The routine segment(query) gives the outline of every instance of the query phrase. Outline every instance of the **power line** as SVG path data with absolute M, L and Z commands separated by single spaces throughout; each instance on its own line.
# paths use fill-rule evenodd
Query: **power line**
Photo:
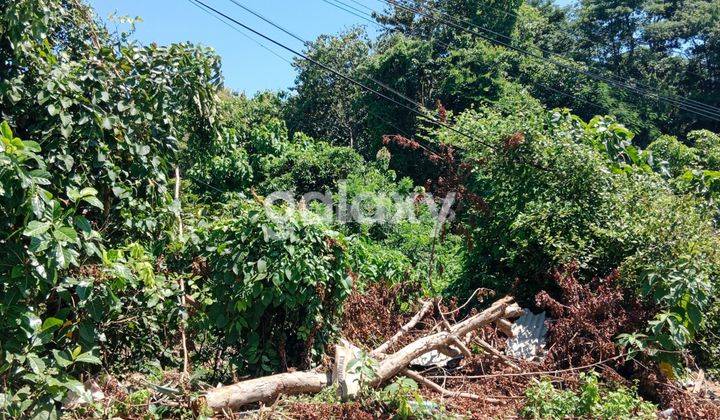
M 363 15 L 361 11 L 352 6 L 347 4 L 340 1 L 336 2 L 342 4 L 342 6 L 334 3 L 328 0 L 320 0 L 346 12 L 357 17 L 377 26 L 380 27 L 382 26 L 374 20 Z
M 220 17 L 214 14 L 203 6 L 194 2 L 194 0 L 189 0 L 191 3 L 209 16 L 217 20 L 227 26 L 241 35 L 259 46 L 277 57 L 282 60 L 292 65 L 293 64 L 290 60 L 271 49 L 259 41 L 253 38 Z
M 589 35 L 584 35 L 576 31 L 564 31 L 579 40 L 587 41 L 594 44 L 598 44 L 599 36 L 596 31 L 590 30 Z M 480 2 L 479 7 L 480 7 L 486 10 L 489 8 L 497 11 L 509 17 L 521 18 L 521 15 L 515 11 L 498 7 L 484 2 Z M 684 100 L 702 105 L 706 105 L 714 108 L 714 106 L 688 98 L 684 98 Z M 634 83 L 652 90 L 652 88 L 635 79 L 631 79 Z M 683 70 L 692 76 L 703 77 L 698 74 L 688 69 Z M 466 18 L 462 20 L 474 25 L 469 19 Z M 592 67 L 592 63 L 587 63 L 583 61 L 583 63 L 591 67 Z M 673 94 L 672 96 L 681 97 Z M 558 10 L 562 10 L 560 7 Z M 606 69 L 600 69 L 604 71 Z
M 684 98 L 674 94 L 669 94 L 671 99 L 681 102 L 697 105 L 701 109 L 706 109 L 715 113 L 720 112 L 720 108 L 689 98 Z M 519 14 L 513 11 L 509 11 L 487 3 L 482 2 L 478 5 L 485 10 L 491 9 L 499 12 L 511 17 L 520 18 Z M 472 26 L 482 30 L 486 29 L 481 26 L 476 24 L 467 18 L 454 17 L 437 9 L 429 6 L 424 6 L 428 9 L 435 10 L 436 12 L 456 21 L 462 21 Z M 660 92 L 660 88 L 654 88 L 645 84 L 640 81 L 631 79 L 633 83 L 647 90 L 652 90 L 656 92 Z M 557 56 L 564 59 L 570 59 L 559 54 L 539 48 L 543 53 Z M 497 34 L 510 41 L 513 39 L 503 34 Z M 610 79 L 620 80 L 617 76 L 609 75 Z M 588 37 L 578 37 L 579 38 L 585 38 L 586 41 L 595 42 Z M 589 67 L 594 67 L 589 63 L 582 62 Z M 597 69 L 596 69 L 607 73 L 606 69 Z
M 550 90 L 565 96 L 587 104 L 600 111 L 607 112 L 606 108 L 598 104 L 579 97 L 573 94 L 563 90 L 551 87 L 538 81 L 534 81 L 534 83 L 543 87 L 547 90 Z M 379 12 L 363 4 L 356 0 L 348 0 L 371 12 L 370 16 Z M 436 43 L 449 50 L 451 47 L 447 44 L 433 38 L 431 41 Z M 387 28 L 385 29 L 390 29 L 388 25 L 376 23 L 377 26 Z M 345 4 L 340 0 L 333 0 L 334 2 Z M 546 53 L 560 56 L 550 52 Z M 473 23 L 468 21 L 471 25 L 475 25 Z M 360 9 L 352 8 L 358 11 Z M 504 37 L 510 40 L 512 38 Z M 328 0 L 322 0 L 326 2 Z M 453 19 L 451 16 L 447 15 Z
M 292 48 L 233 18 L 205 3 L 201 0 L 189 0 L 187 1 L 199 3 L 216 14 L 226 19 L 281 48 L 286 50 L 299 57 L 353 84 L 395 104 L 402 107 L 435 124 L 445 128 L 470 140 L 475 141 L 493 150 L 498 150 L 495 146 L 482 141 L 463 131 L 457 129 L 429 115 L 424 114 L 418 110 L 394 99 L 352 78 Z
M 460 25 L 442 18 L 440 19 L 432 17 L 428 13 L 418 9 L 400 4 L 393 0 L 380 0 L 387 4 L 428 18 L 461 30 L 479 37 L 487 41 L 505 46 L 507 48 L 537 60 L 546 61 L 570 71 L 582 74 L 587 76 L 633 92 L 645 96 L 653 96 L 657 99 L 661 99 L 676 105 L 679 108 L 702 116 L 715 121 L 720 121 L 719 117 L 720 113 L 716 113 L 709 110 L 674 100 L 658 94 L 649 93 L 641 89 L 619 82 L 613 80 L 588 70 L 578 68 L 549 57 L 538 54 L 499 40 L 490 36 Z M 478 25 L 475 25 L 483 31 L 498 36 L 505 36 L 496 32 Z
M 270 19 L 244 5 L 234 0 L 229 0 L 244 10 L 267 23 L 286 34 L 306 45 L 311 45 L 311 44 L 292 32 L 281 26 Z M 372 115 L 397 130 L 402 134 L 409 138 L 412 137 L 396 125 L 369 109 L 367 111 Z M 389 90 L 416 105 L 420 106 L 419 104 L 386 85 L 372 78 L 369 79 Z M 216 16 L 216 18 L 238 32 L 249 38 L 248 35 Z M 261 46 L 271 52 L 274 52 L 258 41 L 250 38 Z M 278 55 L 278 57 L 291 64 L 291 61 Z M 376 22 L 368 19 L 367 20 L 377 25 L 380 25 Z M 198 7 L 202 7 L 202 10 L 208 12 L 203 6 L 197 5 Z M 358 15 L 353 14 L 357 17 L 363 17 Z
M 659 93 L 650 92 L 653 88 L 638 82 L 635 82 L 639 87 L 628 84 L 621 81 L 614 76 L 604 76 L 591 71 L 574 68 L 556 60 L 551 60 L 552 64 L 563 66 L 568 69 L 580 72 L 590 77 L 604 81 L 613 85 L 639 94 L 645 96 L 651 95 L 656 99 L 665 101 L 683 110 L 695 113 L 713 120 L 718 120 L 714 117 L 720 116 L 720 108 L 715 107 L 695 100 L 674 95 L 674 97 L 669 97 Z M 483 31 L 506 39 L 512 43 L 512 38 L 464 19 L 469 24 Z M 499 43 L 522 53 L 531 54 L 531 52 L 507 44 L 497 40 L 492 40 L 492 42 Z M 460 20 L 448 14 L 428 6 L 426 8 L 432 10 L 439 14 L 455 21 Z M 561 59 L 570 60 L 559 54 L 538 48 L 544 54 L 558 57 Z M 403 6 L 395 2 L 398 0 L 380 0 L 384 2 L 407 10 L 408 6 Z M 469 30 L 469 28 L 459 27 L 461 30 L 478 35 L 476 31 Z M 418 9 L 412 9 L 423 16 L 430 17 Z M 535 58 L 544 59 L 545 57 L 534 54 Z M 654 90 L 659 92 L 659 88 Z
M 292 65 L 293 63 L 288 59 L 276 53 L 261 42 L 250 37 L 239 29 L 217 16 L 213 14 L 203 6 L 199 4 L 194 4 L 206 13 L 223 23 L 232 29 L 250 39 L 265 49 L 273 53 L 279 58 Z M 412 137 L 403 129 L 370 109 L 367 109 L 367 112 L 391 127 L 397 130 L 401 134 L 408 138 Z M 218 189 L 200 180 L 188 175 L 190 177 L 194 180 L 202 184 L 219 192 L 223 192 Z M 281 30 L 285 31 L 273 22 L 271 22 L 263 17 L 261 19 Z M 435 153 L 421 145 L 419 146 L 431 153 Z M 252 12 L 248 9 L 247 11 L 258 17 L 261 15 Z M 189 1 L 194 2 L 194 0 Z
M 373 13 L 371 13 L 364 12 L 357 8 L 340 0 L 320 0 L 339 9 L 340 9 L 371 22 L 378 28 L 387 30 L 391 29 L 390 25 L 379 23 L 372 14 L 377 12 L 373 9 L 358 2 L 354 2 Z M 450 45 L 443 42 L 437 39 L 433 38 L 428 41 L 438 44 L 446 49 L 450 49 Z M 358 13 L 347 10 L 346 8 L 351 9 Z
M 606 108 L 598 104 L 579 97 L 571 93 L 547 85 L 536 80 L 534 83 L 541 86 L 546 89 L 587 104 L 599 111 L 605 112 Z M 359 13 L 372 17 L 372 14 L 370 14 L 345 3 L 341 0 L 320 0 L 326 3 L 352 14 L 358 17 L 357 13 L 353 13 L 335 3 L 341 4 L 353 9 Z M 428 41 L 436 44 L 449 50 L 451 46 L 435 38 L 431 37 Z M 372 22 L 379 28 L 390 29 L 390 25 L 382 24 L 373 20 Z M 350 0 L 355 3 L 376 14 L 375 10 L 354 0 Z
M 308 42 L 299 36 L 292 32 L 286 29 L 267 18 L 261 14 L 253 10 L 239 2 L 235 0 L 229 0 L 237 6 L 256 17 L 269 24 L 289 36 L 300 42 L 304 45 L 308 45 Z
M 278 24 L 271 19 L 264 16 L 258 12 L 251 9 L 235 0 L 229 0 L 242 9 L 288 35 L 300 42 L 307 47 L 311 47 L 312 44 L 289 30 Z M 422 108 L 425 106 L 381 81 L 375 79 L 375 78 L 366 75 L 365 77 L 372 82 L 415 106 Z

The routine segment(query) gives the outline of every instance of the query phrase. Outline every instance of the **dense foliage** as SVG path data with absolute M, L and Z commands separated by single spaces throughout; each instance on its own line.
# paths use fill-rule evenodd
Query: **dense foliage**
M 655 407 L 637 396 L 634 390 L 619 386 L 614 389 L 603 386 L 599 381 L 597 374 L 581 374 L 579 387 L 578 391 L 568 390 L 556 390 L 550 380 L 538 381 L 530 388 L 526 392 L 528 399 L 522 413 L 528 418 L 540 419 L 591 418 L 607 419 L 624 418 L 651 419 L 656 418 Z
M 385 92 L 399 92 L 422 106 L 423 118 L 305 62 L 297 60 L 298 77 L 292 91 L 245 96 L 223 89 L 219 57 L 210 49 L 189 44 L 140 45 L 130 33 L 110 33 L 81 0 L 0 0 L 0 416 L 52 418 L 78 401 L 91 400 L 88 388 L 97 377 L 130 377 L 139 371 L 161 383 L 166 373 L 182 371 L 187 357 L 190 376 L 182 374 L 183 391 L 152 385 L 169 396 L 251 375 L 318 366 L 338 337 L 346 298 L 385 287 L 398 310 L 409 310 L 418 298 L 465 298 L 481 287 L 512 294 L 531 309 L 546 309 L 559 320 L 548 338 L 560 343 L 549 358 L 566 356 L 567 367 L 622 353 L 673 378 L 692 360 L 711 372 L 720 370 L 720 282 L 720 212 L 720 139 L 717 122 L 569 70 L 590 68 L 659 88 L 664 95 L 680 95 L 718 105 L 720 15 L 716 1 L 694 0 L 670 2 L 585 0 L 565 9 L 544 1 L 407 0 L 374 16 L 385 30 L 374 40 L 360 27 L 307 44 L 307 54 L 365 83 L 383 82 Z M 655 410 L 628 388 L 605 385 L 592 375 L 581 377 L 578 388 L 559 390 L 543 380 L 527 390 L 524 416 L 648 417 Z M 424 414 L 416 383 L 401 378 L 377 395 L 381 406 L 403 417 Z M 141 387 L 119 398 L 119 405 L 82 415 L 180 416 L 150 407 L 149 392 Z M 426 11 L 434 9 L 494 34 L 489 38 L 464 33 Z M 560 53 L 568 68 L 526 55 L 525 49 L 548 56 Z
M 304 221 L 302 212 L 281 224 L 270 221 L 261 207 L 251 205 L 247 208 L 233 209 L 228 218 L 223 218 L 199 229 L 200 256 L 204 258 L 207 265 L 207 316 L 211 325 L 219 330 L 227 345 L 241 349 L 236 366 L 244 369 L 246 365 L 251 368 L 270 372 L 308 364 L 318 356 L 329 342 L 343 301 L 352 288 L 345 240 L 339 233 Z
M 568 107 L 587 121 L 596 115 L 611 114 L 639 135 L 640 143 L 646 145 L 664 132 L 684 138 L 692 129 L 718 130 L 717 108 L 720 65 L 718 51 L 720 12 L 717 2 L 708 0 L 658 1 L 627 1 L 583 0 L 571 6 L 560 7 L 549 1 L 510 2 L 437 0 L 404 0 L 376 15 L 383 31 L 379 39 L 371 41 L 358 29 L 334 37 L 322 36 L 308 49 L 311 56 L 339 68 L 353 68 L 352 76 L 363 81 L 377 80 L 429 109 L 435 109 L 438 100 L 448 110 L 459 112 L 473 105 L 496 102 L 503 85 L 509 82 L 521 84 L 548 107 Z M 347 145 L 330 127 L 351 127 L 353 142 L 360 151 L 377 144 L 379 134 L 396 133 L 408 136 L 417 129 L 417 119 L 397 104 L 379 102 L 374 94 L 357 89 L 347 82 L 317 70 L 298 60 L 297 96 L 292 99 L 291 104 L 316 104 L 325 114 L 323 118 L 304 120 L 303 125 L 290 127 Z M 306 107 L 292 105 L 289 119 L 298 121 L 308 114 Z
M 461 286 L 489 285 L 508 288 L 516 277 L 526 280 L 525 292 L 540 286 L 553 268 L 576 262 L 588 278 L 607 275 L 617 268 L 625 286 L 643 297 L 658 313 L 648 332 L 657 349 L 680 350 L 704 327 L 704 313 L 716 303 L 716 281 L 720 268 L 719 244 L 715 224 L 716 209 L 695 196 L 676 193 L 667 178 L 651 170 L 646 162 L 651 156 L 631 145 L 631 132 L 609 119 L 596 118 L 588 124 L 561 111 L 531 111 L 519 109 L 509 114 L 488 110 L 467 112 L 458 117 L 457 125 L 487 141 L 482 146 L 445 129 L 436 134 L 442 141 L 465 148 L 469 159 L 478 162 L 469 186 L 485 200 L 489 210 L 481 209 L 468 213 L 468 221 L 473 226 L 471 270 L 476 280 Z M 671 353 L 662 353 L 660 358 L 671 359 Z

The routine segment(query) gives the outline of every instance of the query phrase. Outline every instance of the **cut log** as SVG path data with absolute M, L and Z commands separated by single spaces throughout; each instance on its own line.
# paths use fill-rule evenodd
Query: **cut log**
M 245 405 L 260 402 L 272 402 L 281 394 L 318 393 L 332 383 L 332 375 L 319 372 L 307 371 L 301 372 L 287 373 L 258 378 L 209 390 L 204 398 L 208 407 L 219 413 L 229 410 L 236 410 Z M 457 344 L 459 337 L 464 337 L 482 327 L 503 318 L 516 316 L 518 311 L 512 297 L 505 297 L 481 312 L 459 323 L 450 326 L 448 330 L 423 337 L 409 344 L 392 354 L 377 353 L 374 357 L 381 357 L 375 371 L 376 375 L 367 385 L 377 387 L 405 370 L 414 359 L 428 352 L 435 350 L 439 351 Z M 401 336 L 415 325 L 405 328 L 414 322 L 416 324 L 424 315 L 426 304 L 423 308 L 400 332 Z
M 219 413 L 225 410 L 236 410 L 245 405 L 260 402 L 272 402 L 281 394 L 290 395 L 308 393 L 318 393 L 333 382 L 330 375 L 324 372 L 301 371 L 299 372 L 285 373 L 243 381 L 238 383 L 209 390 L 204 396 L 206 405 Z

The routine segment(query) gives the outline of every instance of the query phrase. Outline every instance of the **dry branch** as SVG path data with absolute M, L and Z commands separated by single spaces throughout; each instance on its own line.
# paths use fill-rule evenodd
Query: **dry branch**
M 422 306 L 419 312 L 392 337 L 384 343 L 371 352 L 372 357 L 378 357 L 384 354 L 406 334 L 416 326 L 427 314 L 431 310 L 433 305 L 433 301 L 427 301 Z
M 490 403 L 497 403 L 502 401 L 498 399 L 490 397 L 482 397 L 476 394 L 461 392 L 456 392 L 448 390 L 428 379 L 418 373 L 408 369 L 403 370 L 403 375 L 404 375 L 412 379 L 416 382 L 426 386 L 441 394 L 445 397 L 452 398 L 466 398 L 478 401 L 484 401 Z
M 509 338 L 514 338 L 515 336 L 514 332 L 512 330 L 512 323 L 511 323 L 505 319 L 501 319 L 497 321 L 496 320 L 496 325 L 500 331 L 501 331 Z
M 443 331 L 420 338 L 392 354 L 385 354 L 378 349 L 388 348 L 425 316 L 427 303 L 423 305 L 421 311 L 392 338 L 388 342 L 373 352 L 377 356 L 384 356 L 378 363 L 375 378 L 365 385 L 376 387 L 404 371 L 413 360 L 426 353 L 435 350 L 440 351 L 457 343 L 459 337 L 463 337 L 480 328 L 501 319 L 517 317 L 519 307 L 513 303 L 513 297 L 505 297 L 478 314 L 449 327 L 448 331 Z M 207 406 L 217 412 L 228 410 L 236 410 L 242 406 L 258 402 L 267 402 L 272 401 L 282 394 L 317 393 L 331 384 L 331 374 L 310 371 L 279 374 L 245 381 L 209 390 L 204 397 Z

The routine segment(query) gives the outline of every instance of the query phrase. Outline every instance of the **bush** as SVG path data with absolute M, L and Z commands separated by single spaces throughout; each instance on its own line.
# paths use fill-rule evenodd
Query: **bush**
M 235 364 L 243 370 L 270 372 L 307 364 L 321 354 L 336 330 L 342 304 L 352 287 L 346 252 L 347 245 L 343 236 L 325 227 L 305 221 L 306 212 L 293 212 L 283 223 L 270 220 L 262 208 L 252 203 L 245 203 L 236 208 L 229 217 L 223 217 L 198 230 L 198 251 L 206 260 L 208 268 L 207 286 L 209 295 L 207 314 L 211 325 L 225 341 L 239 351 Z
M 596 373 L 586 374 L 582 373 L 580 377 L 580 385 L 578 391 L 566 390 L 556 390 L 550 380 L 535 381 L 535 384 L 526 390 L 526 402 L 521 412 L 524 417 L 539 419 L 590 418 L 615 419 L 620 418 L 635 418 L 652 419 L 656 418 L 656 407 L 650 403 L 643 400 L 638 396 L 635 390 L 619 386 L 613 389 L 600 384 Z
M 692 143 L 697 150 L 703 163 L 704 169 L 719 171 L 720 169 L 720 135 L 706 130 L 688 132 L 688 141 Z
M 589 126 L 571 115 L 559 111 L 504 114 L 485 109 L 481 112 L 470 111 L 459 117 L 458 127 L 486 140 L 481 146 L 444 129 L 437 132 L 442 141 L 464 147 L 475 174 L 469 187 L 488 203 L 488 208 L 474 211 L 467 217 L 473 225 L 473 250 L 468 271 L 476 273 L 474 283 L 459 285 L 469 290 L 481 285 L 508 289 L 515 278 L 527 279 L 524 285 L 544 286 L 552 269 L 577 260 L 584 281 L 620 270 L 622 284 L 657 310 L 657 316 L 648 327 L 651 346 L 671 351 L 685 348 L 702 326 L 705 312 L 711 305 L 711 285 L 720 273 L 720 245 L 711 211 L 703 200 L 676 193 L 669 182 L 658 174 L 649 172 L 642 159 L 643 153 L 631 147 L 625 127 L 595 119 Z
M 150 363 L 170 368 L 182 366 L 182 357 L 175 345 L 179 336 L 179 325 L 181 317 L 179 275 L 168 272 L 163 258 L 156 258 L 137 242 L 103 252 L 102 265 L 85 267 L 73 278 L 83 292 L 77 306 L 78 318 L 84 320 L 80 323 L 81 335 L 91 346 L 100 346 L 100 354 L 104 364 L 115 372 L 134 372 L 145 371 Z M 187 294 L 192 293 L 195 285 L 188 277 Z
M 44 188 L 51 183 L 51 176 L 41 155 L 42 150 L 36 142 L 21 140 L 14 136 L 8 124 L 4 122 L 0 126 L 0 252 L 2 258 L 0 266 L 0 335 L 4 338 L 0 342 L 0 380 L 4 385 L 0 398 L 3 402 L 1 414 L 13 417 L 22 417 L 27 415 L 50 416 L 54 409 L 54 401 L 61 398 L 70 390 L 77 391 L 83 387 L 72 375 L 84 363 L 96 364 L 100 362 L 94 353 L 95 347 L 83 343 L 77 336 L 77 314 L 73 309 L 72 290 L 63 280 L 63 275 L 71 268 L 75 269 L 87 259 L 100 254 L 99 235 L 83 214 L 94 206 L 101 206 L 92 187 L 80 191 L 68 189 L 66 199 L 56 197 Z
M 158 238 L 165 227 L 167 206 L 171 200 L 167 177 L 181 158 L 177 152 L 182 148 L 204 144 L 215 133 L 215 95 L 221 81 L 218 56 L 208 49 L 182 44 L 161 47 L 156 45 L 144 46 L 130 42 L 126 36 L 110 34 L 94 20 L 92 10 L 82 2 L 69 2 L 61 0 L 27 0 L 23 1 L 3 1 L 0 10 L 0 60 L 3 64 L 0 79 L 0 118 L 8 121 L 19 135 L 42 143 L 46 165 L 54 177 L 46 189 L 57 197 L 68 188 L 82 189 L 84 185 L 97 189 L 101 208 L 88 211 L 87 219 L 103 224 L 111 224 L 115 231 L 133 233 L 139 238 Z M 121 235 L 111 235 L 108 239 L 112 241 Z
M 179 289 L 175 279 L 157 274 L 155 259 L 138 244 L 105 251 L 100 241 L 101 237 L 84 215 L 91 207 L 102 207 L 93 188 L 68 189 L 64 198 L 55 197 L 43 188 L 51 181 L 37 143 L 20 140 L 14 136 L 7 124 L 3 122 L 0 152 L 0 217 L 2 241 L 0 247 L 3 258 L 0 270 L 0 333 L 4 338 L 0 344 L 0 378 L 7 385 L 0 397 L 4 401 L 2 414 L 17 417 L 35 415 L 46 416 L 55 410 L 54 405 L 70 391 L 84 396 L 84 386 L 75 378 L 90 365 L 103 363 L 120 370 L 137 369 L 149 361 L 160 361 L 167 365 L 174 365 L 178 358 L 172 352 L 178 309 L 177 300 Z
M 325 192 L 325 188 L 332 189 L 337 188 L 338 182 L 347 178 L 350 173 L 362 169 L 365 163 L 362 157 L 350 148 L 334 146 L 324 142 L 314 140 L 300 133 L 296 133 L 294 142 L 290 144 L 284 153 L 264 168 L 266 182 L 263 188 L 265 192 L 283 191 L 292 190 L 301 195 L 310 192 Z
M 207 154 L 196 156 L 198 162 L 188 170 L 188 177 L 192 180 L 191 184 L 195 192 L 218 200 L 218 195 L 227 192 L 240 192 L 248 190 L 253 184 L 254 175 L 253 170 L 247 150 L 243 147 L 235 136 L 229 132 L 216 139 L 208 148 L 203 148 Z
M 676 177 L 682 174 L 690 168 L 696 167 L 700 160 L 696 150 L 681 143 L 675 137 L 664 135 L 654 141 L 648 146 L 648 150 L 652 153 L 655 169 L 671 177 Z

